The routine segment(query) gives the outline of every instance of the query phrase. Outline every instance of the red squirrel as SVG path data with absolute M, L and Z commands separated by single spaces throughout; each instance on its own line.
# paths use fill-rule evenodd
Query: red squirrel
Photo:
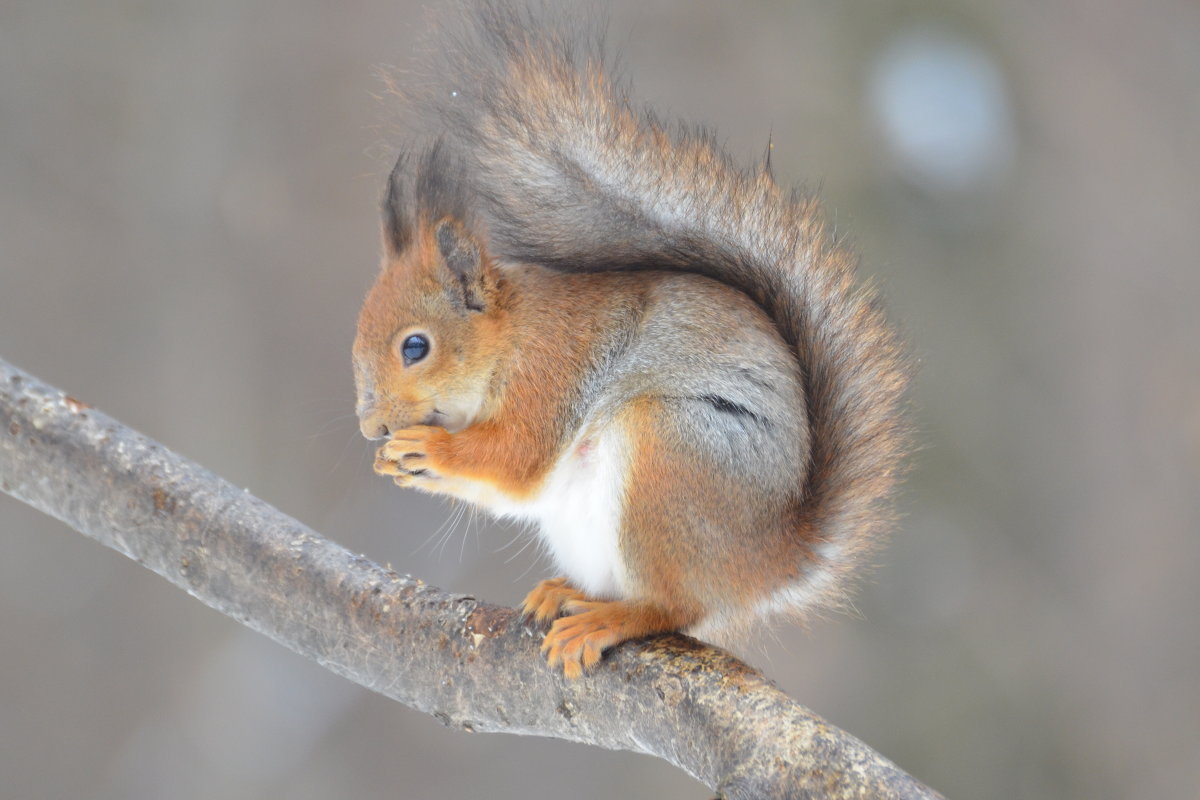
M 891 497 L 907 447 L 903 403 L 908 371 L 903 345 L 883 314 L 876 293 L 856 280 L 856 258 L 832 239 L 812 199 L 779 188 L 766 165 L 740 169 L 707 132 L 663 120 L 633 104 L 608 72 L 602 46 L 518 8 L 483 2 L 457 32 L 443 32 L 425 83 L 407 93 L 410 116 L 431 133 L 432 146 L 396 161 L 383 199 L 383 269 L 362 307 L 353 354 L 361 432 L 382 441 L 373 469 L 403 486 L 452 497 L 532 525 L 563 577 L 542 581 L 524 600 L 523 612 L 549 627 L 542 646 L 550 665 L 576 679 L 621 641 L 669 630 L 707 636 L 779 613 L 800 615 L 844 601 L 847 579 L 891 524 Z

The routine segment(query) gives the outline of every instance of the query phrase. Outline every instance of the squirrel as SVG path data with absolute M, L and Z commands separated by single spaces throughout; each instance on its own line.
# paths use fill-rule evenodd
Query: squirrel
M 832 238 L 813 199 L 777 186 L 768 162 L 744 170 L 716 145 L 712 133 L 662 119 L 634 105 L 607 65 L 603 42 L 508 4 L 483 1 L 437 43 L 425 82 L 403 90 L 410 114 L 434 141 L 422 152 L 398 157 L 382 201 L 383 268 L 362 307 L 353 352 L 360 429 L 367 439 L 381 440 L 373 470 L 404 486 L 465 501 L 501 517 L 531 522 L 562 576 L 541 582 L 523 601 L 524 614 L 548 627 L 541 647 L 551 667 L 577 679 L 620 641 L 678 630 L 706 638 L 782 613 L 799 617 L 845 603 L 847 581 L 893 522 L 892 501 L 909 440 L 903 406 L 909 370 L 904 344 L 885 318 L 877 293 L 856 278 L 857 258 Z

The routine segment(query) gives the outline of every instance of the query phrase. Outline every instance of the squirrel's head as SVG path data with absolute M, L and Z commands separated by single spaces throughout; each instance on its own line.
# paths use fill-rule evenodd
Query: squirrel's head
M 403 155 L 393 170 L 383 206 L 384 267 L 362 306 L 353 350 L 359 424 L 364 437 L 376 440 L 413 425 L 439 425 L 453 432 L 466 427 L 485 413 L 489 391 L 501 355 L 504 317 L 498 301 L 501 278 L 478 237 L 471 232 L 458 171 L 436 145 L 421 163 L 416 182 L 417 209 L 410 215 L 406 201 Z

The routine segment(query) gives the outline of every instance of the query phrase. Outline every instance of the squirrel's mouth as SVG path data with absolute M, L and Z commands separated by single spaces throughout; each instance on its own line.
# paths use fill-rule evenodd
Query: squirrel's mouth
M 445 428 L 450 433 L 456 433 L 467 427 L 470 423 L 470 419 L 464 417 L 463 413 L 454 411 L 448 412 L 435 409 L 428 414 L 420 424 L 425 425 L 436 426 Z
M 422 425 L 446 427 L 445 424 L 448 415 L 434 408 L 421 422 Z

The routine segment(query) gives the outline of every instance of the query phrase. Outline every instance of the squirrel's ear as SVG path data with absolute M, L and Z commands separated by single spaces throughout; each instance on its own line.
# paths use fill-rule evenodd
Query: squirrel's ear
M 412 224 L 405 204 L 404 189 L 404 169 L 406 165 L 406 154 L 401 152 L 388 178 L 386 190 L 382 205 L 382 231 L 385 250 L 388 258 L 396 258 L 408 248 L 412 239 Z
M 488 270 L 482 250 L 475 238 L 471 236 L 460 222 L 451 218 L 447 218 L 438 223 L 435 229 L 435 237 L 440 254 L 452 278 L 451 284 L 448 289 L 453 304 L 463 310 L 472 311 L 484 311 L 487 292 Z

